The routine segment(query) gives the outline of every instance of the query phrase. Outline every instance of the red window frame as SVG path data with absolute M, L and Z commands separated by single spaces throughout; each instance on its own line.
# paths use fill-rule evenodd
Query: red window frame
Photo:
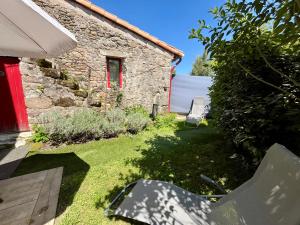
M 109 62 L 110 60 L 114 60 L 119 62 L 119 88 L 122 88 L 123 87 L 122 74 L 122 59 L 119 58 L 107 57 L 106 63 L 107 73 L 107 88 L 111 89 L 110 73 Z

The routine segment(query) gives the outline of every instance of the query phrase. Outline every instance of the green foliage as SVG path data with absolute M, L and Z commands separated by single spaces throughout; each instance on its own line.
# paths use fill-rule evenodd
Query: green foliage
M 127 130 L 131 133 L 135 134 L 142 130 L 149 124 L 150 120 L 149 116 L 144 114 L 140 112 L 133 112 L 127 115 Z
M 66 70 L 62 70 L 60 73 L 60 79 L 64 80 L 68 80 L 69 78 L 69 72 Z
M 127 130 L 131 133 L 136 133 L 142 130 L 150 123 L 150 119 L 148 111 L 141 105 L 135 105 L 125 108 L 125 110 L 127 117 Z
M 111 201 L 126 185 L 139 179 L 152 179 L 169 181 L 192 192 L 199 194 L 220 194 L 216 189 L 199 179 L 200 174 L 204 174 L 221 183 L 226 190 L 233 190 L 253 175 L 244 167 L 240 157 L 233 158 L 229 157 L 235 153 L 231 145 L 226 144 L 226 140 L 219 131 L 211 127 L 184 130 L 170 129 L 152 129 L 134 136 L 123 136 L 109 140 L 103 140 L 95 141 L 84 144 L 65 146 L 49 151 L 40 151 L 32 152 L 33 148 L 22 162 L 13 176 L 17 176 L 63 166 L 64 170 L 58 206 L 59 221 L 55 221 L 60 225 L 75 224 L 93 225 L 97 224 L 114 225 L 131 225 L 132 221 L 111 219 L 104 215 L 104 210 Z
M 44 143 L 49 141 L 49 138 L 46 132 L 44 127 L 36 125 L 32 127 L 34 128 L 33 129 L 34 133 L 31 140 L 35 143 L 42 142 Z
M 116 98 L 116 104 L 118 108 L 121 104 L 123 97 L 123 93 L 119 93 Z
M 106 138 L 117 137 L 118 135 L 127 131 L 131 133 L 135 134 L 144 129 L 149 124 L 150 120 L 149 115 L 143 112 L 141 107 L 136 107 L 126 112 L 118 108 L 113 109 L 104 114 L 95 111 L 90 109 L 84 109 L 78 110 L 67 116 L 57 112 L 53 112 L 39 117 L 39 123 L 42 125 L 37 127 L 35 131 L 34 142 L 44 142 L 51 141 L 52 144 L 71 143 L 79 143 L 102 138 Z
M 122 110 L 119 108 L 115 108 L 111 110 L 106 113 L 106 117 L 108 120 L 108 122 L 112 123 L 116 123 L 122 125 L 124 125 L 126 121 L 126 113 Z
M 126 113 L 118 107 L 107 112 L 106 115 L 107 122 L 105 126 L 104 125 L 104 130 L 106 137 L 116 137 L 118 134 L 123 133 L 126 131 Z
M 44 126 L 45 130 L 47 133 L 51 142 L 55 144 L 64 143 L 64 142 L 69 143 L 83 142 L 94 139 L 98 139 L 104 136 L 103 128 L 105 125 L 105 119 L 98 113 L 92 110 L 85 109 L 83 110 L 79 110 L 75 112 L 71 115 L 67 117 L 63 115 L 58 113 L 54 113 L 47 115 L 48 123 L 45 123 Z
M 248 2 L 242 1 L 238 3 L 234 1 L 227 1 L 222 7 L 211 10 L 217 23 L 216 27 L 208 26 L 202 19 L 198 30 L 192 30 L 190 37 L 199 39 L 209 52 L 215 61 L 213 67 L 216 74 L 210 95 L 212 99 L 212 113 L 217 125 L 223 129 L 228 137 L 251 159 L 257 162 L 262 158 L 265 149 L 275 142 L 283 144 L 292 150 L 300 153 L 299 141 L 300 129 L 300 75 L 299 20 L 294 19 L 299 15 L 299 7 L 295 1 L 273 1 L 256 0 Z M 209 36 L 204 36 L 204 30 L 208 30 Z M 269 22 L 273 23 L 271 29 L 267 26 Z
M 220 7 L 216 7 L 210 11 L 213 14 L 214 18 L 217 22 L 217 26 L 211 26 L 206 24 L 205 20 L 199 20 L 199 28 L 191 30 L 190 38 L 196 38 L 204 44 L 206 48 L 212 55 L 225 45 L 228 45 L 228 37 L 242 41 L 245 37 L 246 41 L 249 39 L 254 39 L 261 34 L 262 31 L 266 24 L 270 24 L 277 41 L 282 44 L 287 44 L 299 48 L 300 42 L 300 5 L 299 0 L 288 0 L 284 1 L 280 0 L 269 1 L 263 0 L 255 0 L 247 2 L 245 0 L 237 2 L 234 0 L 229 0 Z M 210 33 L 210 36 L 205 36 L 204 34 Z M 209 32 L 202 32 L 206 30 Z
M 52 63 L 48 61 L 45 59 L 37 59 L 36 62 L 39 67 L 46 68 L 52 68 Z
M 168 127 L 172 127 L 176 126 L 176 114 L 172 113 L 165 113 L 167 114 L 162 114 L 158 115 L 155 119 L 155 123 L 154 124 L 156 128 Z
M 44 94 L 45 86 L 43 85 L 38 85 L 36 88 L 37 91 L 42 94 L 43 92 Z
M 199 124 L 199 126 L 205 127 L 209 125 L 208 120 L 206 119 L 202 119 Z
M 140 113 L 147 117 L 149 116 L 149 114 L 147 110 L 141 105 L 135 105 L 131 106 L 127 107 L 126 106 L 125 111 L 127 115 L 133 113 Z
M 207 59 L 207 53 L 205 50 L 202 57 L 199 56 L 197 57 L 195 62 L 194 62 L 192 70 L 191 75 L 198 76 L 214 76 L 214 74 L 211 64 L 212 66 L 212 62 Z

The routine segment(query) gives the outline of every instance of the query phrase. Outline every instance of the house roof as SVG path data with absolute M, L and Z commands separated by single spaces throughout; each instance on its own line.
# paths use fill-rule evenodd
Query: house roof
M 184 53 L 180 50 L 164 42 L 144 31 L 135 26 L 134 26 L 112 14 L 101 8 L 95 5 L 88 0 L 72 0 L 75 2 L 102 16 L 111 21 L 131 31 L 148 40 L 159 46 L 164 49 L 172 53 L 176 56 L 180 58 L 184 57 Z

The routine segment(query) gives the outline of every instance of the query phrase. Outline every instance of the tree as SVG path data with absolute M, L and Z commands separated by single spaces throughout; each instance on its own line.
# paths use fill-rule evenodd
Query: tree
M 300 61 L 300 0 L 249 0 L 242 0 L 238 2 L 234 0 L 229 0 L 224 4 L 211 10 L 217 25 L 213 26 L 207 25 L 204 20 L 199 20 L 199 28 L 191 31 L 190 38 L 197 38 L 205 47 L 216 64 L 212 65 L 215 72 L 214 82 L 210 94 L 212 101 L 212 112 L 217 124 L 225 133 L 241 150 L 259 161 L 262 157 L 265 149 L 275 142 L 282 143 L 295 152 L 300 153 Z
M 193 65 L 193 66 L 192 70 L 191 75 L 196 76 L 214 76 L 214 73 L 211 67 L 211 64 L 212 62 L 208 60 L 208 56 L 207 51 L 204 51 L 204 52 L 202 56 L 203 57 L 199 56 L 197 57 Z
M 275 0 L 271 1 L 265 0 L 255 0 L 249 1 L 243 0 L 238 3 L 234 0 L 228 0 L 225 4 L 220 7 L 216 7 L 210 11 L 213 15 L 215 20 L 217 20 L 217 26 L 211 26 L 206 24 L 205 20 L 199 20 L 199 29 L 192 29 L 190 38 L 196 38 L 203 43 L 208 51 L 212 55 L 224 44 L 230 35 L 233 39 L 254 38 L 258 35 L 260 35 L 262 30 L 260 28 L 264 25 L 270 23 L 272 26 L 272 30 L 278 41 L 282 44 L 287 44 L 292 45 L 299 50 L 300 28 L 300 0 Z M 206 36 L 202 33 L 205 29 L 212 35 Z

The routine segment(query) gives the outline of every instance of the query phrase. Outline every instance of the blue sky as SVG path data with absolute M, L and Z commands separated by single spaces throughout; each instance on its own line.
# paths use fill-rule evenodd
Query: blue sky
M 212 23 L 212 17 L 208 12 L 212 7 L 219 6 L 226 0 L 121 0 L 92 0 L 92 2 L 99 6 L 123 19 L 156 37 L 168 43 L 185 52 L 185 56 L 181 63 L 177 68 L 177 74 L 189 74 L 192 69 L 192 65 L 197 56 L 202 54 L 203 50 L 202 44 L 195 40 L 189 40 L 188 37 L 190 29 L 197 27 L 197 21 L 200 19 L 205 19 L 208 23 Z

